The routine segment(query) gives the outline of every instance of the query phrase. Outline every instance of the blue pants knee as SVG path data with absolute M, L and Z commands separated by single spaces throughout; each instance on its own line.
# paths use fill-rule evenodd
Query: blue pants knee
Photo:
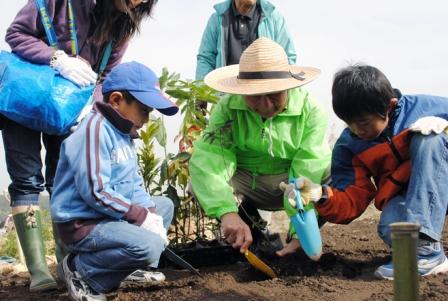
M 410 148 L 411 174 L 407 190 L 391 199 L 383 209 L 378 227 L 379 236 L 384 240 L 386 244 L 391 245 L 389 225 L 394 222 L 408 222 L 417 223 L 421 225 L 420 233 L 424 234 L 434 240 L 439 241 L 441 237 L 445 220 L 448 204 L 448 198 L 444 189 L 444 183 L 448 177 L 448 136 L 445 134 L 433 135 L 425 135 L 415 134 L 411 140 Z

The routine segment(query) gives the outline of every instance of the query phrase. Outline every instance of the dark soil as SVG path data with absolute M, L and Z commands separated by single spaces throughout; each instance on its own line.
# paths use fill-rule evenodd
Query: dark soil
M 391 260 L 390 251 L 376 235 L 376 219 L 369 218 L 346 225 L 326 225 L 321 229 L 324 242 L 324 254 L 320 262 L 314 263 L 307 259 L 305 255 L 299 253 L 284 259 L 269 260 L 269 263 L 280 276 L 275 279 L 268 279 L 262 274 L 243 261 L 228 265 L 199 268 L 204 277 L 195 276 L 185 270 L 164 269 L 167 279 L 164 284 L 157 286 L 129 286 L 121 288 L 115 293 L 108 296 L 110 300 L 189 300 L 325 300 L 332 301 L 371 300 L 376 301 L 393 299 L 393 281 L 374 279 L 373 273 L 376 267 Z M 32 294 L 28 292 L 28 280 L 19 277 L 1 276 L 0 283 L 0 300 L 67 300 L 67 294 L 64 287 L 50 293 Z M 420 300 L 448 300 L 448 274 L 420 278 Z M 448 229 L 445 225 L 444 238 L 444 245 L 447 250 Z

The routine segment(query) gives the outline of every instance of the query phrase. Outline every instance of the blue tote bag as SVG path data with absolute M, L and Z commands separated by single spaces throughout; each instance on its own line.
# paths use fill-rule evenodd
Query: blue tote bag
M 80 87 L 59 75 L 57 71 L 47 65 L 41 65 L 30 63 L 12 52 L 0 51 L 0 113 L 22 125 L 37 131 L 41 131 L 47 134 L 58 135 L 66 134 L 75 123 L 77 118 L 85 106 L 91 102 L 95 86 Z M 50 44 L 57 49 L 57 41 L 53 26 L 49 20 L 44 0 L 35 0 L 36 6 L 40 12 L 42 21 Z M 113 45 L 109 43 L 103 55 L 99 70 L 99 74 L 105 69 Z M 72 36 L 73 52 L 77 53 L 76 31 L 73 19 L 69 19 L 69 23 Z M 71 9 L 71 1 L 69 1 L 69 9 Z

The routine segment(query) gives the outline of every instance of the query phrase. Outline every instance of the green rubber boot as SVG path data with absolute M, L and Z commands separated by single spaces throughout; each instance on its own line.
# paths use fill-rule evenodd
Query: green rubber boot
M 27 267 L 31 277 L 30 291 L 35 292 L 56 289 L 57 285 L 48 268 L 45 258 L 45 249 L 42 234 L 42 227 L 40 211 L 37 206 L 20 206 L 16 207 L 13 207 L 13 218 L 15 226 L 24 255 Z
M 59 232 L 54 222 L 53 224 L 52 222 L 53 234 L 55 242 L 55 252 L 56 258 L 58 263 L 61 263 L 65 256 L 69 254 L 69 250 L 67 246 L 64 244 L 60 238 Z

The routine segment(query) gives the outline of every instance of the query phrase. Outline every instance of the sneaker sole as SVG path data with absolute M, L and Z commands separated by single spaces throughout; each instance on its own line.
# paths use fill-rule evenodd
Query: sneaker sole
M 387 277 L 383 275 L 377 271 L 375 271 L 374 274 L 375 277 L 382 280 L 392 280 L 395 278 L 391 277 Z
M 434 274 L 434 275 L 436 274 L 447 273 L 448 271 L 448 258 L 445 258 L 444 262 L 428 272 L 422 275 L 422 276 L 426 276 Z
M 139 280 L 126 280 L 121 282 L 121 284 L 125 285 L 132 284 L 141 284 L 154 285 L 158 285 L 164 282 L 165 281 L 155 281 L 143 280 L 145 281 Z
M 125 278 L 121 283 L 120 285 L 126 286 L 124 285 L 140 284 L 144 284 L 153 286 L 158 285 L 159 285 L 164 282 L 166 278 L 164 277 L 160 277 L 160 279 L 131 279 Z
M 428 272 L 424 274 L 420 275 L 421 276 L 435 275 L 438 274 L 447 273 L 448 271 L 448 258 L 445 258 L 444 262 L 441 264 L 437 266 Z M 387 277 L 383 275 L 377 271 L 375 271 L 374 275 L 379 279 L 390 280 L 394 280 L 394 277 Z
M 151 280 L 147 279 L 143 280 L 131 279 L 126 279 L 121 282 L 121 284 L 125 285 L 132 284 L 141 284 L 154 285 L 158 285 L 164 282 L 165 280 L 165 278 L 158 280 Z

